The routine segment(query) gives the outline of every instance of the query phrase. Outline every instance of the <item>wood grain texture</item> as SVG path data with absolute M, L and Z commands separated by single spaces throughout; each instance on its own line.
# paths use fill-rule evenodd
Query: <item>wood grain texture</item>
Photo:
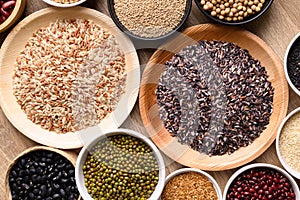
M 55 8 L 49 8 L 43 9 L 31 15 L 18 24 L 10 33 L 4 42 L 0 51 L 0 76 L 1 80 L 0 85 L 0 104 L 7 117 L 17 129 L 33 140 L 41 144 L 58 148 L 69 149 L 82 147 L 84 141 L 81 139 L 86 136 L 84 132 L 59 134 L 45 130 L 38 125 L 29 120 L 17 102 L 13 92 L 13 86 L 12 79 L 14 72 L 14 63 L 19 54 L 24 48 L 28 40 L 36 30 L 41 27 L 45 27 L 59 19 L 73 19 L 80 18 L 89 19 L 107 30 L 115 36 L 125 55 L 126 66 L 125 70 L 127 74 L 125 93 L 122 95 L 117 107 L 114 111 L 101 121 L 98 128 L 105 129 L 113 129 L 119 127 L 127 117 L 134 105 L 138 95 L 138 90 L 140 82 L 140 71 L 138 58 L 133 45 L 129 39 L 116 27 L 111 19 L 105 15 L 95 10 L 82 7 L 63 9 Z
M 288 104 L 288 86 L 284 74 L 283 67 L 279 59 L 269 46 L 254 34 L 242 29 L 212 24 L 204 24 L 191 27 L 183 31 L 183 34 L 175 38 L 176 44 L 172 41 L 166 44 L 162 45 L 160 49 L 156 51 L 150 59 L 144 72 L 141 85 L 139 100 L 139 104 L 141 112 L 141 116 L 145 126 L 151 138 L 162 151 L 174 160 L 186 166 L 192 167 L 204 170 L 217 171 L 235 168 L 247 163 L 253 160 L 259 156 L 272 144 L 276 137 L 277 130 L 286 115 Z M 241 148 L 237 151 L 230 155 L 216 156 L 209 157 L 209 156 L 195 151 L 177 142 L 177 138 L 171 137 L 169 132 L 165 129 L 162 122 L 159 117 L 157 102 L 155 91 L 157 87 L 160 75 L 164 70 L 164 63 L 169 60 L 172 56 L 186 46 L 194 44 L 201 40 L 216 40 L 236 43 L 236 44 L 245 49 L 249 50 L 249 52 L 254 58 L 259 60 L 266 69 L 275 91 L 273 103 L 273 112 L 270 118 L 270 122 L 265 131 L 250 145 L 245 148 Z
M 275 0 L 271 7 L 262 17 L 251 23 L 243 26 L 242 27 L 249 30 L 257 35 L 261 38 L 272 48 L 283 63 L 285 51 L 290 41 L 300 30 L 300 17 L 299 12 L 300 4 L 300 0 Z M 8 121 L 3 112 L 0 109 L 0 143 L 1 147 L 0 154 L 0 159 L 1 163 L 0 168 L 0 199 L 5 199 L 5 190 L 4 183 L 6 170 L 10 162 L 20 153 L 27 148 L 36 145 L 35 143 L 24 136 L 14 128 L 12 124 Z M 137 103 L 133 111 L 127 119 L 120 127 L 129 128 L 147 135 L 147 132 L 144 127 L 140 115 L 140 110 Z M 194 2 L 193 5 L 190 16 L 184 26 L 184 28 L 203 23 L 211 22 L 198 9 Z M 273 164 L 282 167 L 277 157 L 274 143 L 264 153 L 253 162 L 263 162 Z M 229 178 L 237 169 L 223 171 L 209 172 L 217 181 L 222 190 Z M 49 6 L 40 0 L 27 0 L 27 5 L 23 17 L 27 16 L 32 13 Z M 106 1 L 107 0 L 89 0 L 84 4 L 84 6 L 95 9 L 109 16 Z M 138 54 L 141 66 L 141 73 L 142 73 L 149 59 L 156 50 L 150 49 L 144 49 L 142 50 L 138 50 Z M 300 106 L 300 99 L 290 88 L 289 97 L 289 102 L 288 113 Z M 183 166 L 172 160 L 168 157 L 164 156 L 167 169 L 167 174 Z M 0 34 L 0 45 L 1 45 L 9 31 Z M 80 150 L 76 150 L 77 154 Z

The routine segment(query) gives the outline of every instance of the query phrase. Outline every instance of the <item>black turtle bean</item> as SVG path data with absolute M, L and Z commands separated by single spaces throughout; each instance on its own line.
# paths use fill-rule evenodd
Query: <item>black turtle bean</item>
M 13 200 L 55 200 L 57 199 L 62 200 L 66 199 L 71 200 L 75 200 L 79 198 L 79 194 L 76 186 L 75 179 L 75 173 L 74 167 L 71 162 L 62 156 L 57 153 L 45 150 L 39 150 L 27 154 L 20 158 L 14 165 L 11 170 L 8 178 Z

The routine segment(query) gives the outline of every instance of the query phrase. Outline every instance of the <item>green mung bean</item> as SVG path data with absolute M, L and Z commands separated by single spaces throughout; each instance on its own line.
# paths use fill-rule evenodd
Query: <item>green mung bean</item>
M 82 168 L 85 180 L 85 185 L 89 194 L 96 200 L 113 199 L 148 199 L 154 191 L 159 179 L 159 175 L 158 164 L 151 148 L 144 142 L 134 137 L 126 135 L 114 135 L 101 140 L 90 150 L 85 163 Z

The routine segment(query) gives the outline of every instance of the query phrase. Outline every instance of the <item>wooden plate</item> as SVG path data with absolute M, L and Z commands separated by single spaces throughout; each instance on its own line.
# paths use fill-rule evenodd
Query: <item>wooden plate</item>
M 224 170 L 238 167 L 253 160 L 263 153 L 272 143 L 276 137 L 276 132 L 281 122 L 284 118 L 287 112 L 288 100 L 288 87 L 284 75 L 282 64 L 271 48 L 257 36 L 247 31 L 238 28 L 209 24 L 204 24 L 191 27 L 185 30 L 182 35 L 178 36 L 155 52 L 148 63 L 144 72 L 141 84 L 139 103 L 143 122 L 150 136 L 156 145 L 169 157 L 183 165 L 200 169 L 213 171 Z M 273 106 L 273 112 L 270 119 L 270 123 L 260 137 L 256 139 L 249 147 L 242 148 L 230 155 L 216 156 L 210 157 L 193 150 L 186 145 L 182 145 L 177 142 L 177 138 L 171 137 L 169 133 L 164 127 L 158 113 L 157 99 L 155 93 L 161 73 L 164 71 L 164 63 L 172 57 L 177 52 L 188 45 L 194 44 L 198 41 L 203 40 L 213 40 L 213 39 L 236 43 L 241 47 L 248 50 L 253 57 L 261 61 L 262 65 L 266 67 L 270 80 L 275 90 Z
M 58 8 L 47 8 L 33 14 L 26 18 L 15 27 L 8 36 L 2 46 L 0 54 L 0 104 L 6 116 L 15 127 L 26 136 L 39 143 L 49 146 L 66 149 L 77 148 L 82 147 L 83 143 L 82 139 L 78 133 L 73 133 L 59 134 L 42 129 L 39 125 L 34 124 L 31 120 L 27 119 L 26 114 L 22 111 L 13 94 L 12 86 L 12 79 L 16 57 L 18 56 L 20 51 L 24 48 L 27 41 L 37 29 L 47 26 L 58 19 L 73 19 L 77 18 L 90 19 L 99 25 L 105 28 L 114 35 L 115 35 L 122 49 L 125 54 L 127 78 L 125 94 L 123 94 L 115 111 L 102 121 L 98 126 L 98 128 L 105 129 L 113 129 L 119 127 L 129 115 L 136 101 L 140 82 L 140 72 L 139 63 L 135 48 L 129 39 L 117 28 L 109 17 L 95 10 L 81 7 L 75 7 L 66 9 Z
M 53 148 L 42 146 L 35 146 L 27 149 L 17 156 L 10 164 L 6 172 L 5 180 L 6 194 L 8 200 L 12 199 L 11 190 L 10 191 L 9 180 L 9 175 L 12 168 L 19 159 L 29 153 L 36 151 L 42 150 L 51 151 L 59 154 L 69 160 L 73 165 L 75 171 L 75 167 L 77 158 L 77 154 L 73 152 L 67 152 L 63 151 Z M 79 196 L 78 200 L 79 200 L 82 198 Z

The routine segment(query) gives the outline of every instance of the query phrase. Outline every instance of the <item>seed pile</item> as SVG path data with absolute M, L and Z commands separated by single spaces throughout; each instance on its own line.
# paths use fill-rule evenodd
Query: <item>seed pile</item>
M 85 185 L 89 194 L 95 199 L 107 200 L 114 199 L 128 199 L 145 200 L 149 198 L 155 189 L 159 179 L 159 167 L 153 152 L 151 148 L 147 144 L 140 140 L 131 136 L 123 135 L 115 135 L 100 141 L 90 150 L 86 161 L 83 167 L 83 172 L 85 181 Z
M 239 48 L 236 44 L 216 41 L 200 41 L 198 44 L 186 47 L 165 64 L 165 70 L 160 77 L 158 86 L 156 92 L 158 102 L 160 119 L 162 120 L 165 127 L 173 137 L 177 137 L 180 143 L 188 145 L 194 150 L 205 153 L 211 156 L 216 155 L 230 154 L 242 147 L 248 146 L 261 134 L 268 124 L 272 112 L 274 88 L 268 80 L 268 76 L 265 68 L 261 66 L 260 62 L 252 57 L 247 50 Z
M 300 143 L 300 125 L 299 127 L 300 121 L 300 113 L 297 113 L 288 120 L 284 126 L 281 132 L 279 140 L 279 147 L 281 155 L 284 160 L 290 167 L 296 171 L 300 172 L 300 147 L 299 149 Z
M 161 196 L 161 200 L 214 200 L 218 200 L 218 197 L 215 189 L 213 185 L 209 180 L 208 178 L 198 173 L 194 172 L 190 172 L 182 174 L 176 176 L 169 181 L 166 185 Z
M 104 118 L 115 109 L 120 97 L 125 91 L 126 74 L 125 71 L 125 57 L 116 40 L 112 35 L 101 27 L 90 21 L 82 19 L 59 20 L 51 24 L 47 27 L 37 30 L 29 40 L 17 59 L 15 66 L 15 71 L 13 79 L 13 90 L 16 98 L 22 109 L 30 120 L 45 129 L 59 133 L 75 132 L 90 126 L 95 126 Z
M 297 39 L 295 43 L 293 45 L 288 55 L 287 64 L 289 78 L 296 88 L 300 91 L 300 39 Z
M 64 4 L 70 4 L 75 3 L 81 1 L 79 0 L 51 0 L 57 3 Z
M 9 182 L 10 188 L 12 195 L 12 200 L 23 200 L 27 199 L 44 200 L 75 200 L 79 198 L 79 195 L 75 181 L 75 171 L 74 167 L 71 162 L 59 154 L 51 151 L 42 150 L 38 150 L 27 154 L 22 157 L 15 163 L 10 172 L 9 177 Z
M 221 20 L 229 21 L 241 21 L 250 16 L 256 14 L 260 12 L 265 2 L 265 0 L 201 0 L 200 2 L 204 9 L 210 12 L 212 16 L 216 17 Z
M 128 0 L 114 0 L 114 9 L 117 17 L 123 26 L 129 31 L 138 36 L 146 38 L 152 38 L 159 37 L 165 35 L 170 32 L 178 26 L 182 20 L 185 13 L 186 5 L 186 0 Z
M 268 168 L 254 168 L 243 173 L 234 180 L 227 193 L 226 200 L 245 199 L 253 199 L 262 200 L 266 199 L 287 200 L 287 199 L 296 200 L 294 191 L 290 182 L 286 177 L 279 172 L 275 170 Z

